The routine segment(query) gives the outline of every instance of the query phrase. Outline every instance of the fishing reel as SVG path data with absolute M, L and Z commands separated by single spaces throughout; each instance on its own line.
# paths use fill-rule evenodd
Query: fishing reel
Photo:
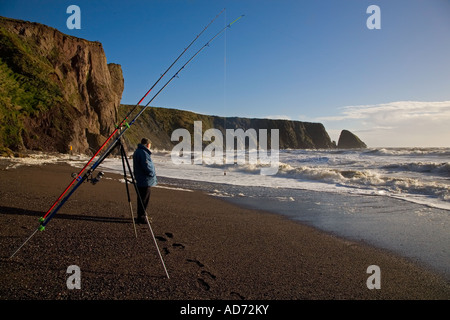
M 103 177 L 104 173 L 104 171 L 103 173 L 102 171 L 98 173 L 96 177 L 92 177 L 92 175 L 90 178 L 86 179 L 94 185 L 99 182 L 102 177 Z
M 94 185 L 98 183 L 103 176 L 104 175 L 104 171 L 103 173 L 102 171 L 98 173 L 96 177 L 93 177 L 91 173 L 88 178 L 85 180 L 90 182 Z M 76 173 L 72 173 L 71 176 L 74 178 L 78 177 Z

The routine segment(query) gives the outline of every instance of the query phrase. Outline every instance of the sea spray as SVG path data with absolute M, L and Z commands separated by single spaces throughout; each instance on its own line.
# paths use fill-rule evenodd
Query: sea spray
M 270 153 L 268 152 L 267 129 L 259 129 L 259 142 L 256 130 L 251 128 L 244 131 L 242 128 L 232 129 L 226 129 L 225 139 L 226 143 L 224 147 L 224 140 L 222 132 L 214 128 L 207 129 L 202 135 L 202 121 L 194 121 L 193 153 L 192 151 L 191 134 L 186 128 L 179 128 L 174 130 L 171 136 L 171 141 L 178 141 L 171 151 L 172 162 L 176 165 L 185 164 L 201 165 L 204 163 L 208 165 L 214 164 L 261 165 L 260 172 L 261 175 L 274 175 L 278 172 L 279 164 L 279 129 L 271 129 L 271 138 Z M 203 141 L 210 142 L 203 150 Z M 246 148 L 246 141 L 248 141 L 248 148 Z

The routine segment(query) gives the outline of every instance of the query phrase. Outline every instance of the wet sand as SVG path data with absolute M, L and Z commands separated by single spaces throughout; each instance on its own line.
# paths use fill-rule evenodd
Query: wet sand
M 346 240 L 274 214 L 243 208 L 197 191 L 191 192 L 153 187 L 149 210 L 158 246 L 171 278 L 167 279 L 148 225 L 137 225 L 136 239 L 124 183 L 119 182 L 120 175 L 107 174 L 97 185 L 83 184 L 50 222 L 45 231 L 39 232 L 10 260 L 10 255 L 32 234 L 39 224 L 38 220 L 72 180 L 70 174 L 78 170 L 64 164 L 50 164 L 39 166 L 21 166 L 15 169 L 6 169 L 7 163 L 3 160 L 0 164 L 0 202 L 1 244 L 0 300 L 256 300 L 446 300 L 450 299 L 450 285 L 444 278 L 391 253 L 360 243 Z M 81 289 L 68 290 L 67 281 L 70 275 L 67 270 L 70 265 L 79 266 L 81 273 Z M 381 271 L 381 288 L 369 290 L 366 282 L 371 275 L 366 270 L 371 265 L 378 265 Z M 135 212 L 136 205 L 135 194 L 132 190 L 132 204 Z

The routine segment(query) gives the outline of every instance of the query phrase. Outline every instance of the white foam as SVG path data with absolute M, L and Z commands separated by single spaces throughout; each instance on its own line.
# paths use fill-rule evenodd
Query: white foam
M 2 158 L 11 163 L 6 169 L 12 169 L 17 168 L 21 166 L 34 166 L 46 164 L 65 163 L 77 162 L 84 163 L 90 158 L 84 155 L 74 155 L 62 154 L 54 153 L 56 154 L 51 154 L 40 152 L 35 152 L 25 157 L 19 158 Z
M 169 152 L 163 151 L 154 152 L 152 157 L 154 161 L 158 176 L 170 178 L 197 181 L 202 181 L 239 186 L 259 186 L 273 188 L 289 188 L 350 194 L 358 194 L 388 196 L 444 209 L 450 210 L 450 184 L 448 156 L 450 152 L 449 148 L 401 149 L 333 150 L 288 150 L 280 151 L 280 166 L 277 174 L 272 176 L 259 175 L 261 166 L 257 164 L 229 165 L 225 164 L 202 165 L 184 164 L 173 164 Z M 78 156 L 37 153 L 27 158 L 8 158 L 12 163 L 8 168 L 14 168 L 21 165 L 36 165 L 63 162 L 78 168 L 82 168 L 91 157 L 85 156 Z M 99 166 L 99 170 L 123 174 L 121 158 L 108 158 Z M 214 192 L 210 194 L 226 197 L 231 195 Z
M 188 192 L 193 192 L 193 190 L 189 189 L 181 188 L 177 187 L 173 187 L 157 185 L 156 188 L 166 189 L 173 190 Z
M 290 188 L 342 193 L 387 196 L 444 209 L 450 210 L 450 203 L 449 199 L 450 183 L 445 177 L 428 177 L 414 170 L 408 171 L 403 167 L 399 170 L 389 171 L 383 168 L 388 163 L 405 162 L 405 156 L 412 158 L 410 163 L 415 163 L 417 156 L 423 157 L 424 150 L 420 152 L 403 150 L 401 159 L 392 158 L 393 151 L 389 153 L 388 159 L 383 156 L 365 155 L 359 151 L 313 150 L 289 150 L 280 152 L 280 159 L 282 159 L 278 173 L 273 176 L 264 176 L 259 174 L 260 166 L 254 164 L 234 165 L 193 165 L 189 164 L 175 165 L 165 156 L 157 155 L 153 157 L 158 174 L 170 178 L 211 182 L 225 184 L 248 186 L 260 186 L 272 188 Z M 442 162 L 438 164 L 428 162 L 428 166 L 435 168 L 445 168 L 434 173 L 440 175 L 446 174 L 446 164 Z M 444 150 L 433 151 L 433 156 L 445 154 Z

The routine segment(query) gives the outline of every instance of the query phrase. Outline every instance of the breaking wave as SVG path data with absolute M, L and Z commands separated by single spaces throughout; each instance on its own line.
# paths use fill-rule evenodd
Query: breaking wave
M 421 194 L 431 196 L 435 196 L 446 201 L 450 200 L 450 185 L 437 182 L 408 177 L 399 177 L 386 175 L 382 173 L 369 170 L 353 170 L 310 167 L 307 166 L 293 167 L 287 164 L 281 164 L 280 167 L 279 175 L 289 178 L 295 179 L 312 180 L 352 187 L 366 188 L 374 188 L 397 193 L 408 193 Z M 448 172 L 448 167 L 442 171 Z
M 286 162 L 280 162 L 278 172 L 274 177 L 286 179 L 301 184 L 308 189 L 308 183 L 323 183 L 326 191 L 326 186 L 351 188 L 352 192 L 360 191 L 364 193 L 371 191 L 375 194 L 398 196 L 419 196 L 442 201 L 445 207 L 450 207 L 450 162 L 442 162 L 421 161 L 401 162 L 397 159 L 389 159 L 392 163 L 381 158 L 377 161 L 361 159 L 361 153 L 348 158 L 349 152 L 340 152 L 340 157 L 336 158 L 313 154 L 308 158 L 298 158 L 299 153 L 293 158 L 285 157 Z M 261 166 L 252 164 L 229 166 L 227 170 L 252 174 L 259 174 Z M 410 156 L 410 160 L 415 160 Z
M 392 156 L 431 156 L 450 157 L 450 152 L 449 148 L 374 148 L 372 149 L 368 149 L 362 152 L 369 155 Z
M 442 208 L 450 208 L 450 148 L 379 148 L 377 149 L 351 150 L 282 150 L 279 155 L 278 170 L 275 175 L 261 176 L 261 168 L 268 167 L 257 164 L 222 164 L 182 165 L 174 164 L 170 157 L 170 153 L 166 151 L 155 151 L 153 155 L 158 174 L 170 178 L 213 182 L 236 185 L 261 186 L 276 188 L 290 188 L 337 192 L 346 192 L 400 197 L 413 201 L 418 198 L 425 204 L 437 204 Z M 84 156 L 55 155 L 37 153 L 29 157 L 10 159 L 7 170 L 23 165 L 41 165 L 47 163 L 68 163 L 76 167 L 83 166 L 88 158 Z M 102 170 L 110 170 L 114 172 L 122 172 L 120 159 L 106 159 L 102 165 Z
M 444 174 L 450 175 L 450 162 L 437 163 L 431 162 L 412 162 L 410 163 L 391 164 L 381 167 L 384 169 L 400 171 L 408 171 L 424 173 L 430 173 L 440 175 L 446 175 Z

